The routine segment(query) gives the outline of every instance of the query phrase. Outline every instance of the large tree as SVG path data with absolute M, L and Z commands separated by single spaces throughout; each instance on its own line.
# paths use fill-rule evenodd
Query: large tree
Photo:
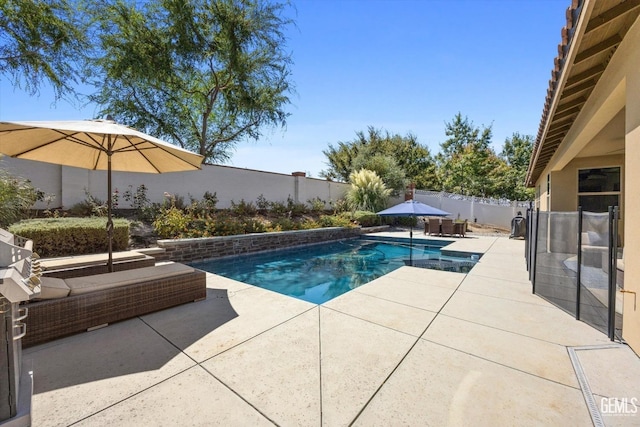
M 443 190 L 460 194 L 485 197 L 498 196 L 498 184 L 505 169 L 504 163 L 495 153 L 490 146 L 492 135 L 491 126 L 481 128 L 477 127 L 467 118 L 458 113 L 450 123 L 446 123 L 445 133 L 449 138 L 441 144 L 441 151 L 436 157 Z
M 411 134 L 404 136 L 369 127 L 366 133 L 362 131 L 357 132 L 355 140 L 348 142 L 338 142 L 336 147 L 330 144 L 328 149 L 322 152 L 327 158 L 328 170 L 321 172 L 322 176 L 347 182 L 351 173 L 362 167 L 376 170 L 387 186 L 393 188 L 398 187 L 392 182 L 385 179 L 385 174 L 375 168 L 374 162 L 381 163 L 380 157 L 385 157 L 392 160 L 385 160 L 387 164 L 395 163 L 404 174 L 407 180 L 415 183 L 417 188 L 439 188 L 435 168 L 435 164 L 428 148 L 420 144 L 415 136 Z M 379 160 L 374 160 L 375 156 Z
M 86 26 L 77 6 L 66 0 L 0 0 L 0 74 L 8 75 L 13 84 L 24 89 L 29 93 L 36 94 L 44 83 L 48 83 L 52 86 L 58 98 L 66 94 L 74 92 L 74 84 L 79 81 L 79 71 L 83 55 L 87 48 Z
M 506 139 L 502 149 L 501 156 L 507 167 L 506 172 L 503 177 L 503 192 L 502 196 L 511 200 L 518 200 L 523 201 L 528 200 L 532 200 L 535 195 L 535 190 L 525 186 L 526 175 L 534 143 L 532 135 L 521 135 L 516 132 L 511 137 Z
M 394 157 L 388 155 L 377 153 L 370 147 L 363 147 L 353 161 L 352 166 L 353 171 L 369 170 L 375 172 L 392 192 L 393 197 L 403 193 L 407 185 L 407 181 L 405 172 L 398 164 Z
M 92 78 L 99 91 L 90 98 L 102 107 L 101 115 L 111 114 L 118 120 L 200 153 L 210 162 L 227 161 L 236 143 L 247 138 L 258 139 L 264 126 L 284 126 L 288 115 L 285 110 L 292 87 L 290 76 L 291 55 L 285 51 L 285 28 L 293 22 L 285 16 L 286 6 L 275 1 L 261 0 L 152 0 L 145 2 L 106 0 L 96 4 L 93 13 L 99 24 L 100 53 L 91 64 Z

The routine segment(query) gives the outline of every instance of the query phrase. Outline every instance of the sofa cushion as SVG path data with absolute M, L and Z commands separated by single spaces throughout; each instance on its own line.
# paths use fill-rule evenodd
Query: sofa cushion
M 67 278 L 66 282 L 71 290 L 69 295 L 71 296 L 128 285 L 145 281 L 161 279 L 180 275 L 194 271 L 194 268 L 178 263 L 171 263 L 162 265 L 115 272 L 81 277 Z
M 70 292 L 70 288 L 63 279 L 48 277 L 41 277 L 41 289 L 40 293 L 39 298 L 44 299 L 48 299 L 63 298 L 68 296 Z

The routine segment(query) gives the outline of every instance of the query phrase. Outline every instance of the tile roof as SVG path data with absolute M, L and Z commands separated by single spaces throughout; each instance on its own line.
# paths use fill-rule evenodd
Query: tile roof
M 567 24 L 561 29 L 561 41 L 558 46 L 558 54 L 554 61 L 540 124 L 526 178 L 526 185 L 533 186 L 559 147 L 606 68 L 611 58 L 628 30 L 640 14 L 640 0 L 573 0 L 566 11 Z

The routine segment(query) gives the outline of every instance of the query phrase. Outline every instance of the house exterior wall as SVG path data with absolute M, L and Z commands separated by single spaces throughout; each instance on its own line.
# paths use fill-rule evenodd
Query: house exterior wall
M 625 229 L 625 242 L 624 253 L 625 267 L 624 288 L 630 293 L 624 293 L 623 337 L 636 352 L 640 355 L 640 290 L 640 263 L 632 261 L 640 260 L 640 230 L 638 226 L 640 222 L 640 196 L 638 190 L 640 186 L 640 96 L 640 48 L 640 23 L 636 22 L 631 32 L 635 37 L 633 41 L 636 47 L 635 51 L 629 55 L 630 72 L 626 76 L 626 97 L 627 101 L 625 123 L 625 178 L 627 185 L 624 198 L 625 202 L 624 216 L 626 223 L 630 225 Z
M 640 198 L 638 191 L 640 184 L 640 91 L 640 20 L 637 20 L 627 33 L 577 118 L 562 144 L 541 175 L 535 185 L 540 192 L 539 203 L 541 210 L 575 210 L 577 206 L 577 168 L 593 167 L 622 166 L 621 211 L 622 215 L 621 230 L 623 234 L 625 267 L 624 278 L 624 311 L 623 337 L 636 352 L 640 354 L 640 300 L 640 264 L 632 261 L 640 259 L 640 233 L 637 226 L 640 222 Z M 580 153 L 623 108 L 626 108 L 624 129 L 625 147 L 624 154 L 612 156 L 589 157 L 581 158 Z M 547 174 L 551 174 L 551 205 L 546 204 L 546 186 Z

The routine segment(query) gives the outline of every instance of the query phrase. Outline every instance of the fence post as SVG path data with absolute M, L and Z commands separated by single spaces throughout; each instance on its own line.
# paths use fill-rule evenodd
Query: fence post
M 295 203 L 303 203 L 306 196 L 306 172 L 294 172 L 291 174 L 294 178 L 294 194 L 293 198 Z
M 578 221 L 577 252 L 577 257 L 576 280 L 577 285 L 576 292 L 576 319 L 580 321 L 580 312 L 581 290 L 581 278 L 582 250 L 582 233 L 583 221 L 582 208 L 580 205 L 578 208 Z
M 609 256 L 608 260 L 609 264 L 608 281 L 609 279 L 608 288 L 608 336 L 611 341 L 615 341 L 615 322 L 616 290 L 617 251 L 617 240 L 618 226 L 617 222 L 618 218 L 618 206 L 609 206 Z
M 539 228 L 539 222 L 540 210 L 538 207 L 536 210 L 536 224 L 535 229 L 534 246 L 534 250 L 532 264 L 532 293 L 535 294 L 536 271 L 537 255 L 538 240 Z

